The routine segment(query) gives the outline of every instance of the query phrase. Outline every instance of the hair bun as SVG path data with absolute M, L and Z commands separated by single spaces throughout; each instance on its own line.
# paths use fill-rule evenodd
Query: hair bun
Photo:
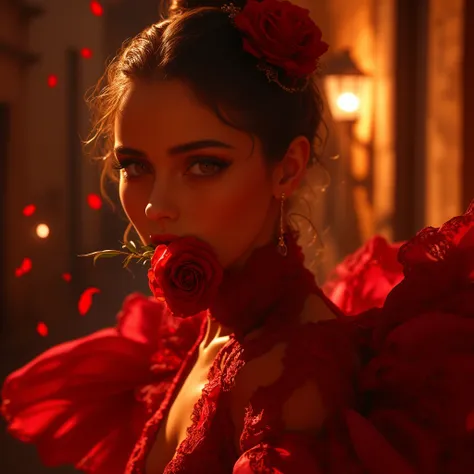
M 209 7 L 220 8 L 226 4 L 233 3 L 235 6 L 243 8 L 246 4 L 246 0 L 169 0 L 168 5 L 168 15 L 171 16 L 182 13 L 199 8 L 205 7 Z

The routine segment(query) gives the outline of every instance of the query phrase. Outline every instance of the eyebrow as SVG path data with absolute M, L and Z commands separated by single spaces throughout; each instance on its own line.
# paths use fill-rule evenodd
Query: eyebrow
M 172 156 L 186 153 L 206 148 L 213 148 L 234 149 L 231 145 L 217 140 L 207 139 L 205 140 L 200 140 L 186 143 L 174 146 L 168 149 L 167 153 Z M 121 146 L 117 146 L 114 150 L 116 154 L 119 154 L 137 157 L 144 157 L 145 153 L 139 150 L 127 147 Z

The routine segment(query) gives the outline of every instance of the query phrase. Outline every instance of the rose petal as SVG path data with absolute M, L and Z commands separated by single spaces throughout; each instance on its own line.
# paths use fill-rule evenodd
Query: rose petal
M 78 302 L 78 306 L 79 314 L 83 316 L 84 315 L 89 311 L 92 304 L 92 296 L 100 292 L 99 288 L 91 287 L 85 290 L 84 290 L 80 297 Z

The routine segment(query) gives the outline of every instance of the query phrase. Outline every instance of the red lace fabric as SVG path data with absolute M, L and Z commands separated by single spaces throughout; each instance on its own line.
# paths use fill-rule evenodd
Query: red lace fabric
M 228 299 L 233 303 L 241 296 L 247 322 L 253 319 L 259 330 L 250 337 L 237 333 L 219 353 L 210 370 L 207 383 L 193 411 L 191 425 L 164 473 L 211 474 L 217 473 L 402 474 L 466 474 L 474 472 L 474 205 L 463 216 L 453 219 L 438 229 L 426 228 L 400 249 L 399 259 L 405 278 L 391 290 L 383 304 L 358 315 L 344 316 L 326 299 L 338 318 L 318 321 L 299 319 L 305 300 L 312 294 L 325 298 L 304 266 L 301 253 L 296 245 L 277 272 L 273 270 L 274 261 L 259 265 L 236 286 L 239 293 Z M 37 445 L 43 460 L 49 464 L 71 463 L 92 474 L 145 474 L 145 461 L 163 420 L 193 364 L 206 322 L 203 314 L 184 320 L 174 320 L 163 306 L 137 295 L 126 302 L 118 327 L 52 349 L 7 378 L 3 391 L 4 409 L 12 434 Z M 236 427 L 231 416 L 231 399 L 245 370 L 276 347 L 282 348 L 281 369 L 271 382 L 259 385 L 246 404 L 239 446 L 235 446 Z M 316 383 L 326 415 L 321 427 L 291 432 L 285 422 L 285 403 L 309 381 Z
M 356 319 L 359 330 L 363 367 L 359 376 L 358 390 L 361 403 L 358 413 L 349 411 L 346 418 L 350 442 L 361 465 L 370 473 L 467 474 L 474 471 L 474 202 L 464 215 L 452 219 L 439 228 L 425 228 L 400 249 L 399 258 L 405 277 L 388 295 L 383 308 L 365 313 Z
M 296 390 L 309 380 L 317 380 L 325 395 L 325 403 L 335 408 L 347 405 L 354 395 L 351 384 L 354 380 L 356 361 L 348 332 L 336 329 L 335 321 L 301 323 L 298 319 L 308 296 L 312 293 L 322 296 L 314 281 L 314 276 L 303 266 L 303 255 L 295 240 L 289 238 L 289 254 L 287 258 L 278 258 L 276 248 L 268 246 L 258 250 L 240 274 L 227 279 L 217 305 L 219 312 L 227 312 L 226 321 L 237 320 L 239 312 L 246 312 L 239 325 L 241 329 L 218 354 L 208 375 L 208 381 L 192 414 L 192 423 L 183 442 L 179 446 L 174 457 L 167 466 L 163 473 L 215 473 L 232 472 L 237 462 L 238 472 L 263 472 L 258 466 L 268 462 L 266 454 L 254 448 L 269 440 L 286 438 L 286 430 L 282 413 L 284 404 Z M 240 441 L 240 451 L 234 448 L 236 430 L 230 418 L 230 396 L 235 387 L 238 375 L 247 364 L 267 353 L 280 343 L 285 346 L 283 368 L 277 380 L 256 390 L 248 401 Z M 144 473 L 146 459 L 163 420 L 194 360 L 192 350 L 174 381 L 160 409 L 149 421 L 127 467 L 127 474 Z M 248 340 L 244 337 L 251 327 L 251 320 L 254 328 L 260 326 L 261 334 Z M 298 463 L 308 463 L 298 456 Z

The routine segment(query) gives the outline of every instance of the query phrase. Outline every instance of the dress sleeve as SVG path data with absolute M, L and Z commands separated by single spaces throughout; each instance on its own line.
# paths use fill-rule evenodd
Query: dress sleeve
M 339 321 L 307 326 L 297 337 L 298 344 L 289 344 L 285 360 L 285 369 L 279 383 L 258 390 L 252 398 L 241 440 L 242 453 L 234 468 L 234 474 L 260 473 L 385 474 L 469 474 L 474 472 L 474 202 L 464 215 L 453 218 L 439 228 L 426 228 L 401 247 L 398 259 L 403 268 L 403 278 L 389 293 L 382 306 L 357 315 L 342 317 Z M 278 408 L 287 395 L 304 377 L 315 381 L 322 393 L 328 415 L 321 429 L 307 439 L 300 434 L 292 438 L 279 421 Z M 350 340 L 354 342 L 359 361 L 358 370 L 351 371 Z M 353 398 L 347 381 L 353 380 Z M 346 327 L 351 338 L 345 340 Z
M 166 329 L 165 313 L 162 304 L 138 294 L 129 296 L 125 301 L 116 327 L 101 330 L 89 336 L 61 344 L 48 350 L 9 376 L 2 387 L 2 414 L 7 419 L 9 433 L 22 441 L 36 445 L 43 463 L 49 466 L 72 464 L 82 471 L 97 474 L 116 474 L 123 471 L 128 457 L 149 415 L 147 404 L 150 391 L 155 394 L 163 393 L 162 385 L 167 383 L 171 375 L 170 364 L 164 364 L 163 369 L 154 370 L 153 361 L 157 353 L 162 355 L 163 333 Z
M 242 369 L 236 384 L 239 394 L 244 391 L 238 386 L 246 380 L 259 380 L 259 387 L 248 390 L 252 394 L 245 408 L 243 428 L 239 438 L 240 456 L 234 466 L 234 474 L 267 473 L 294 474 L 298 473 L 317 474 L 362 474 L 348 448 L 347 440 L 339 430 L 340 424 L 337 417 L 355 403 L 354 385 L 358 368 L 358 360 L 352 328 L 344 322 L 333 319 L 302 324 L 292 330 L 285 329 L 282 342 L 277 343 L 268 353 L 271 358 L 269 365 L 265 364 L 264 357 L 257 357 L 253 366 L 251 359 Z M 281 367 L 279 376 L 275 374 L 274 366 Z

